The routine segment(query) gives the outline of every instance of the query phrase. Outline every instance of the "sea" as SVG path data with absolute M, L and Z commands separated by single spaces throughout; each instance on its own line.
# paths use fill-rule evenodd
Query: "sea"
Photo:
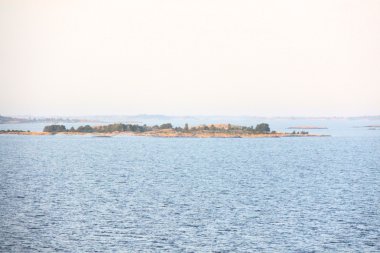
M 292 131 L 288 127 L 300 125 L 310 125 L 328 128 L 317 130 L 307 130 L 311 133 L 331 135 L 330 137 L 240 138 L 168 138 L 117 136 L 106 138 L 55 135 L 49 136 L 0 135 L 0 252 L 380 252 L 380 129 L 365 126 L 380 124 L 377 120 L 340 120 L 273 120 L 269 122 L 273 131 Z M 2 124 L 0 129 L 15 129 L 41 131 L 44 124 Z M 253 125 L 262 122 L 242 122 Z

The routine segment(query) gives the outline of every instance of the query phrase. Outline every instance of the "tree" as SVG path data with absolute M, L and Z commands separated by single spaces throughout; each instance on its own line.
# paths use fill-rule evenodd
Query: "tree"
M 184 130 L 180 127 L 176 127 L 173 129 L 177 132 L 181 132 Z
M 172 129 L 173 127 L 171 123 L 167 123 L 160 125 L 160 129 Z
M 86 126 L 82 126 L 78 127 L 77 131 L 80 132 L 84 132 L 89 133 L 93 132 L 93 128 L 89 125 L 84 125 Z
M 263 133 L 270 132 L 269 124 L 265 123 L 261 123 L 257 125 L 255 129 L 258 132 Z
M 63 125 L 48 125 L 50 126 L 45 126 L 43 130 L 45 132 L 63 132 L 67 131 L 65 126 Z

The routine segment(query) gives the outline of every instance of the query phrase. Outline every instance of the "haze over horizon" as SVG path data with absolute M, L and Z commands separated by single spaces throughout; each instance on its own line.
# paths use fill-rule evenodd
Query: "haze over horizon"
M 0 0 L 0 115 L 67 116 L 159 114 L 166 115 L 183 115 L 278 116 L 341 117 L 375 115 L 380 115 L 380 17 L 380 1 L 346 1 L 342 0 L 302 1 L 196 1 L 181 2 L 172 0 L 156 1 L 149 0 L 137 1 L 56 1 Z
M 102 114 L 76 115 L 60 114 L 62 115 L 54 114 L 45 115 L 33 114 L 22 114 L 8 115 L 0 113 L 0 116 L 4 117 L 23 118 L 38 118 L 36 119 L 50 118 L 85 119 L 90 119 L 88 120 L 99 118 L 99 119 L 104 118 L 114 119 L 125 118 L 184 118 L 200 118 L 209 119 L 213 118 L 228 119 L 236 118 L 234 119 L 253 118 L 282 119 L 291 119 L 289 118 L 300 119 L 344 119 L 349 118 L 354 119 L 359 118 L 376 119 L 376 120 L 380 119 L 380 114 L 374 115 L 360 115 L 338 116 L 340 115 L 330 116 L 294 115 L 285 116 L 273 115 L 219 115 L 191 114 L 187 115 L 159 114 Z

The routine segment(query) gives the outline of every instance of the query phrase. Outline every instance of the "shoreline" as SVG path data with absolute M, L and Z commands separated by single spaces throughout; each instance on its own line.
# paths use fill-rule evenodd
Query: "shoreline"
M 156 137 L 157 138 L 272 138 L 295 137 L 331 137 L 330 135 L 312 134 L 303 134 L 281 133 L 254 134 L 242 133 L 201 132 L 191 133 L 193 132 L 184 132 L 180 133 L 172 131 L 158 131 L 135 133 L 137 132 L 113 132 L 105 133 L 95 132 L 91 133 L 73 132 L 59 132 L 55 133 L 45 132 L 29 131 L 31 132 L 13 131 L 8 132 L 0 132 L 0 135 L 17 135 L 40 136 L 67 135 L 101 137 L 126 136 Z
M 49 125 L 44 127 L 43 131 L 0 130 L 0 134 L 33 135 L 31 136 L 52 135 L 60 134 L 63 135 L 84 135 L 98 137 L 109 137 L 121 135 L 128 136 L 156 137 L 167 138 L 270 138 L 293 137 L 324 137 L 329 135 L 317 134 L 310 134 L 306 131 L 290 132 L 281 132 L 271 131 L 268 123 L 260 123 L 255 126 L 243 126 L 227 124 L 220 124 L 202 125 L 190 127 L 186 123 L 183 128 L 178 126 L 174 127 L 171 123 L 166 123 L 159 125 L 150 126 L 144 125 L 136 125 L 117 123 L 107 125 L 91 126 L 89 125 L 68 128 L 63 125 Z

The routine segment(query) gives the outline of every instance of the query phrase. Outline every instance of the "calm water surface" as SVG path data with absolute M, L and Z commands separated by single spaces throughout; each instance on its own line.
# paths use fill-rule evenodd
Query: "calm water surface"
M 35 251 L 90 252 L 119 251 L 123 252 L 148 251 L 200 252 L 221 251 L 246 252 L 380 252 L 380 137 L 378 133 L 370 136 L 364 135 L 323 138 L 237 139 L 201 139 L 128 137 L 99 138 L 84 136 L 0 136 L 0 252 L 31 252 Z

